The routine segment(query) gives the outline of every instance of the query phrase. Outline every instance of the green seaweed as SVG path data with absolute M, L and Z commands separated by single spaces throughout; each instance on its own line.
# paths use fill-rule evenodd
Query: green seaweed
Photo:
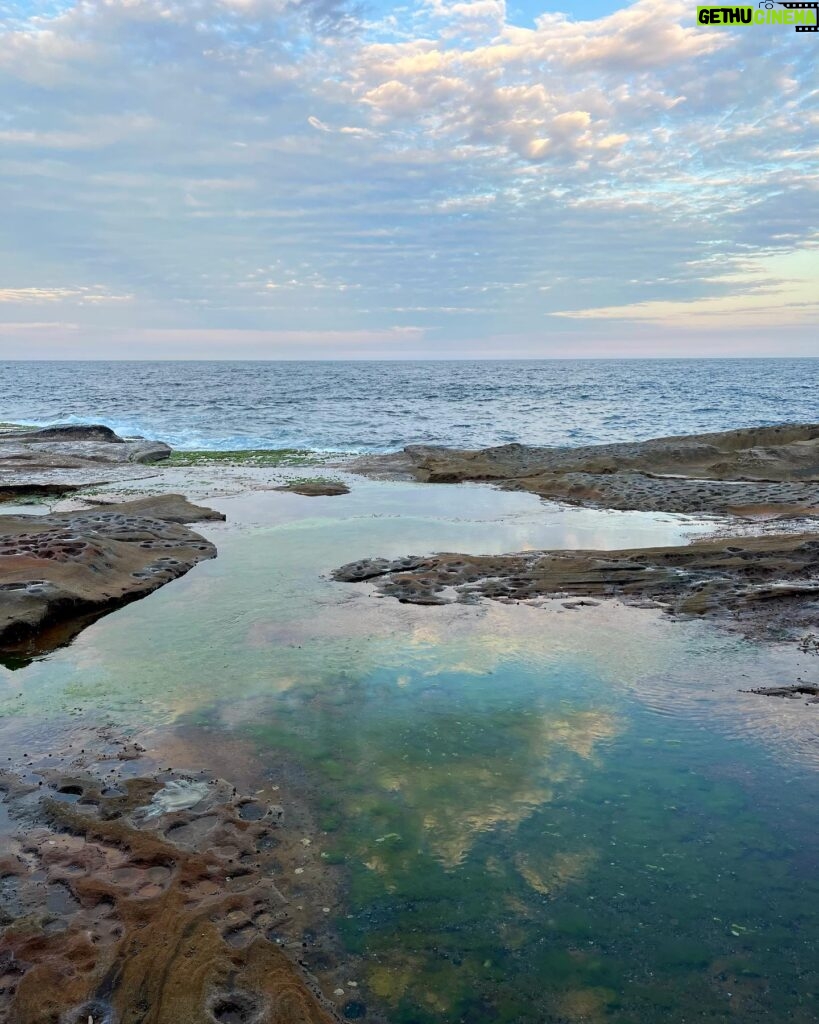
M 161 464 L 167 466 L 197 466 L 215 464 L 261 467 L 283 467 L 320 464 L 329 459 L 330 455 L 306 449 L 286 448 L 282 449 L 214 450 L 176 450 Z

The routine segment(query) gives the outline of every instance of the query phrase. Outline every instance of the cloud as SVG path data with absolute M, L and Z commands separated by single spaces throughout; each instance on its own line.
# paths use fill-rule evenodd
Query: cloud
M 26 288 L 0 288 L 0 303 L 27 304 L 25 303 L 39 304 L 71 301 L 80 304 L 117 303 L 131 301 L 133 295 L 114 295 L 99 287 L 59 288 L 28 287 Z
M 601 320 L 651 323 L 662 327 L 674 327 L 682 324 L 689 328 L 717 328 L 727 325 L 734 329 L 746 327 L 755 328 L 765 325 L 775 329 L 803 325 L 815 327 L 819 322 L 819 295 L 816 290 L 819 279 L 819 245 L 793 252 L 751 257 L 729 272 L 718 273 L 711 278 L 711 284 L 723 286 L 726 294 L 680 301 L 655 300 L 628 305 L 557 312 L 552 315 L 579 320 Z
M 508 332 L 547 354 L 570 336 L 581 345 L 604 325 L 645 323 L 665 329 L 683 318 L 698 329 L 728 333 L 738 323 L 783 317 L 806 337 L 816 318 L 815 304 L 782 268 L 811 248 L 818 217 L 819 85 L 811 39 L 786 28 L 713 30 L 697 25 L 685 0 L 639 0 L 603 18 L 577 19 L 555 10 L 519 25 L 501 0 L 426 0 L 368 22 L 354 3 L 286 0 L 66 0 L 58 9 L 0 19 L 0 175 L 6 240 L 0 247 L 0 300 L 9 322 L 53 323 L 47 310 L 61 303 L 96 338 L 132 331 L 196 332 L 229 354 L 229 336 L 294 339 L 340 331 L 359 352 L 366 338 L 390 338 L 396 314 L 439 354 L 467 354 Z

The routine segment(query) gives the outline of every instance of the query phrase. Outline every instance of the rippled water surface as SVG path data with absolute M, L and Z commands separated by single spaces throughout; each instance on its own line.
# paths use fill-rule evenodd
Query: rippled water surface
M 36 362 L 0 363 L 0 420 L 41 424 L 59 421 L 104 422 L 120 432 L 158 438 L 180 447 L 221 449 L 293 446 L 336 451 L 391 450 L 412 442 L 474 447 L 515 441 L 536 444 L 578 444 L 720 430 L 733 427 L 816 419 L 819 360 L 722 360 L 645 360 L 402 362 Z
M 680 542 L 704 526 L 680 518 L 565 510 L 489 489 L 362 482 L 347 497 L 310 499 L 274 493 L 218 501 L 231 521 L 202 528 L 219 546 L 219 557 L 150 597 L 95 623 L 70 646 L 19 671 L 0 670 L 0 742 L 11 757 L 42 744 L 79 720 L 111 721 L 177 753 L 193 742 L 219 753 L 238 743 L 251 754 L 240 770 L 258 779 L 278 779 L 285 761 L 313 810 L 317 826 L 311 849 L 344 880 L 343 912 L 332 922 L 349 953 L 362 955 L 361 1000 L 369 1015 L 411 1024 L 707 1021 L 814 1022 L 817 1017 L 819 922 L 816 711 L 797 702 L 775 701 L 740 692 L 754 685 L 788 682 L 811 669 L 810 658 L 790 649 L 762 648 L 700 622 L 675 623 L 656 611 L 607 604 L 571 610 L 561 604 L 410 607 L 328 579 L 329 570 L 353 558 L 445 549 L 488 552 L 532 546 L 618 545 Z

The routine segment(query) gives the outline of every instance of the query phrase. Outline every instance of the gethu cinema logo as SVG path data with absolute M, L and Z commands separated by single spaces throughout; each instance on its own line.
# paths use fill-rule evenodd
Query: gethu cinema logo
M 796 32 L 819 32 L 819 0 L 808 2 L 781 2 L 775 3 L 770 0 L 760 0 L 756 8 L 745 6 L 697 6 L 697 20 L 699 24 L 712 26 L 717 25 L 794 25 Z

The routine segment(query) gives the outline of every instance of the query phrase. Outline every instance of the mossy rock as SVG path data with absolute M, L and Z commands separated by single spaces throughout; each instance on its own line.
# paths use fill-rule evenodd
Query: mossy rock
M 282 449 L 216 450 L 175 450 L 163 464 L 173 466 L 194 466 L 214 464 L 221 464 L 242 466 L 267 467 L 293 466 L 315 464 L 325 458 L 321 454 L 307 449 L 286 448 Z
M 300 479 L 291 481 L 275 489 L 277 490 L 311 497 L 320 496 L 335 496 L 349 493 L 349 487 L 341 481 L 318 478 L 312 479 Z

